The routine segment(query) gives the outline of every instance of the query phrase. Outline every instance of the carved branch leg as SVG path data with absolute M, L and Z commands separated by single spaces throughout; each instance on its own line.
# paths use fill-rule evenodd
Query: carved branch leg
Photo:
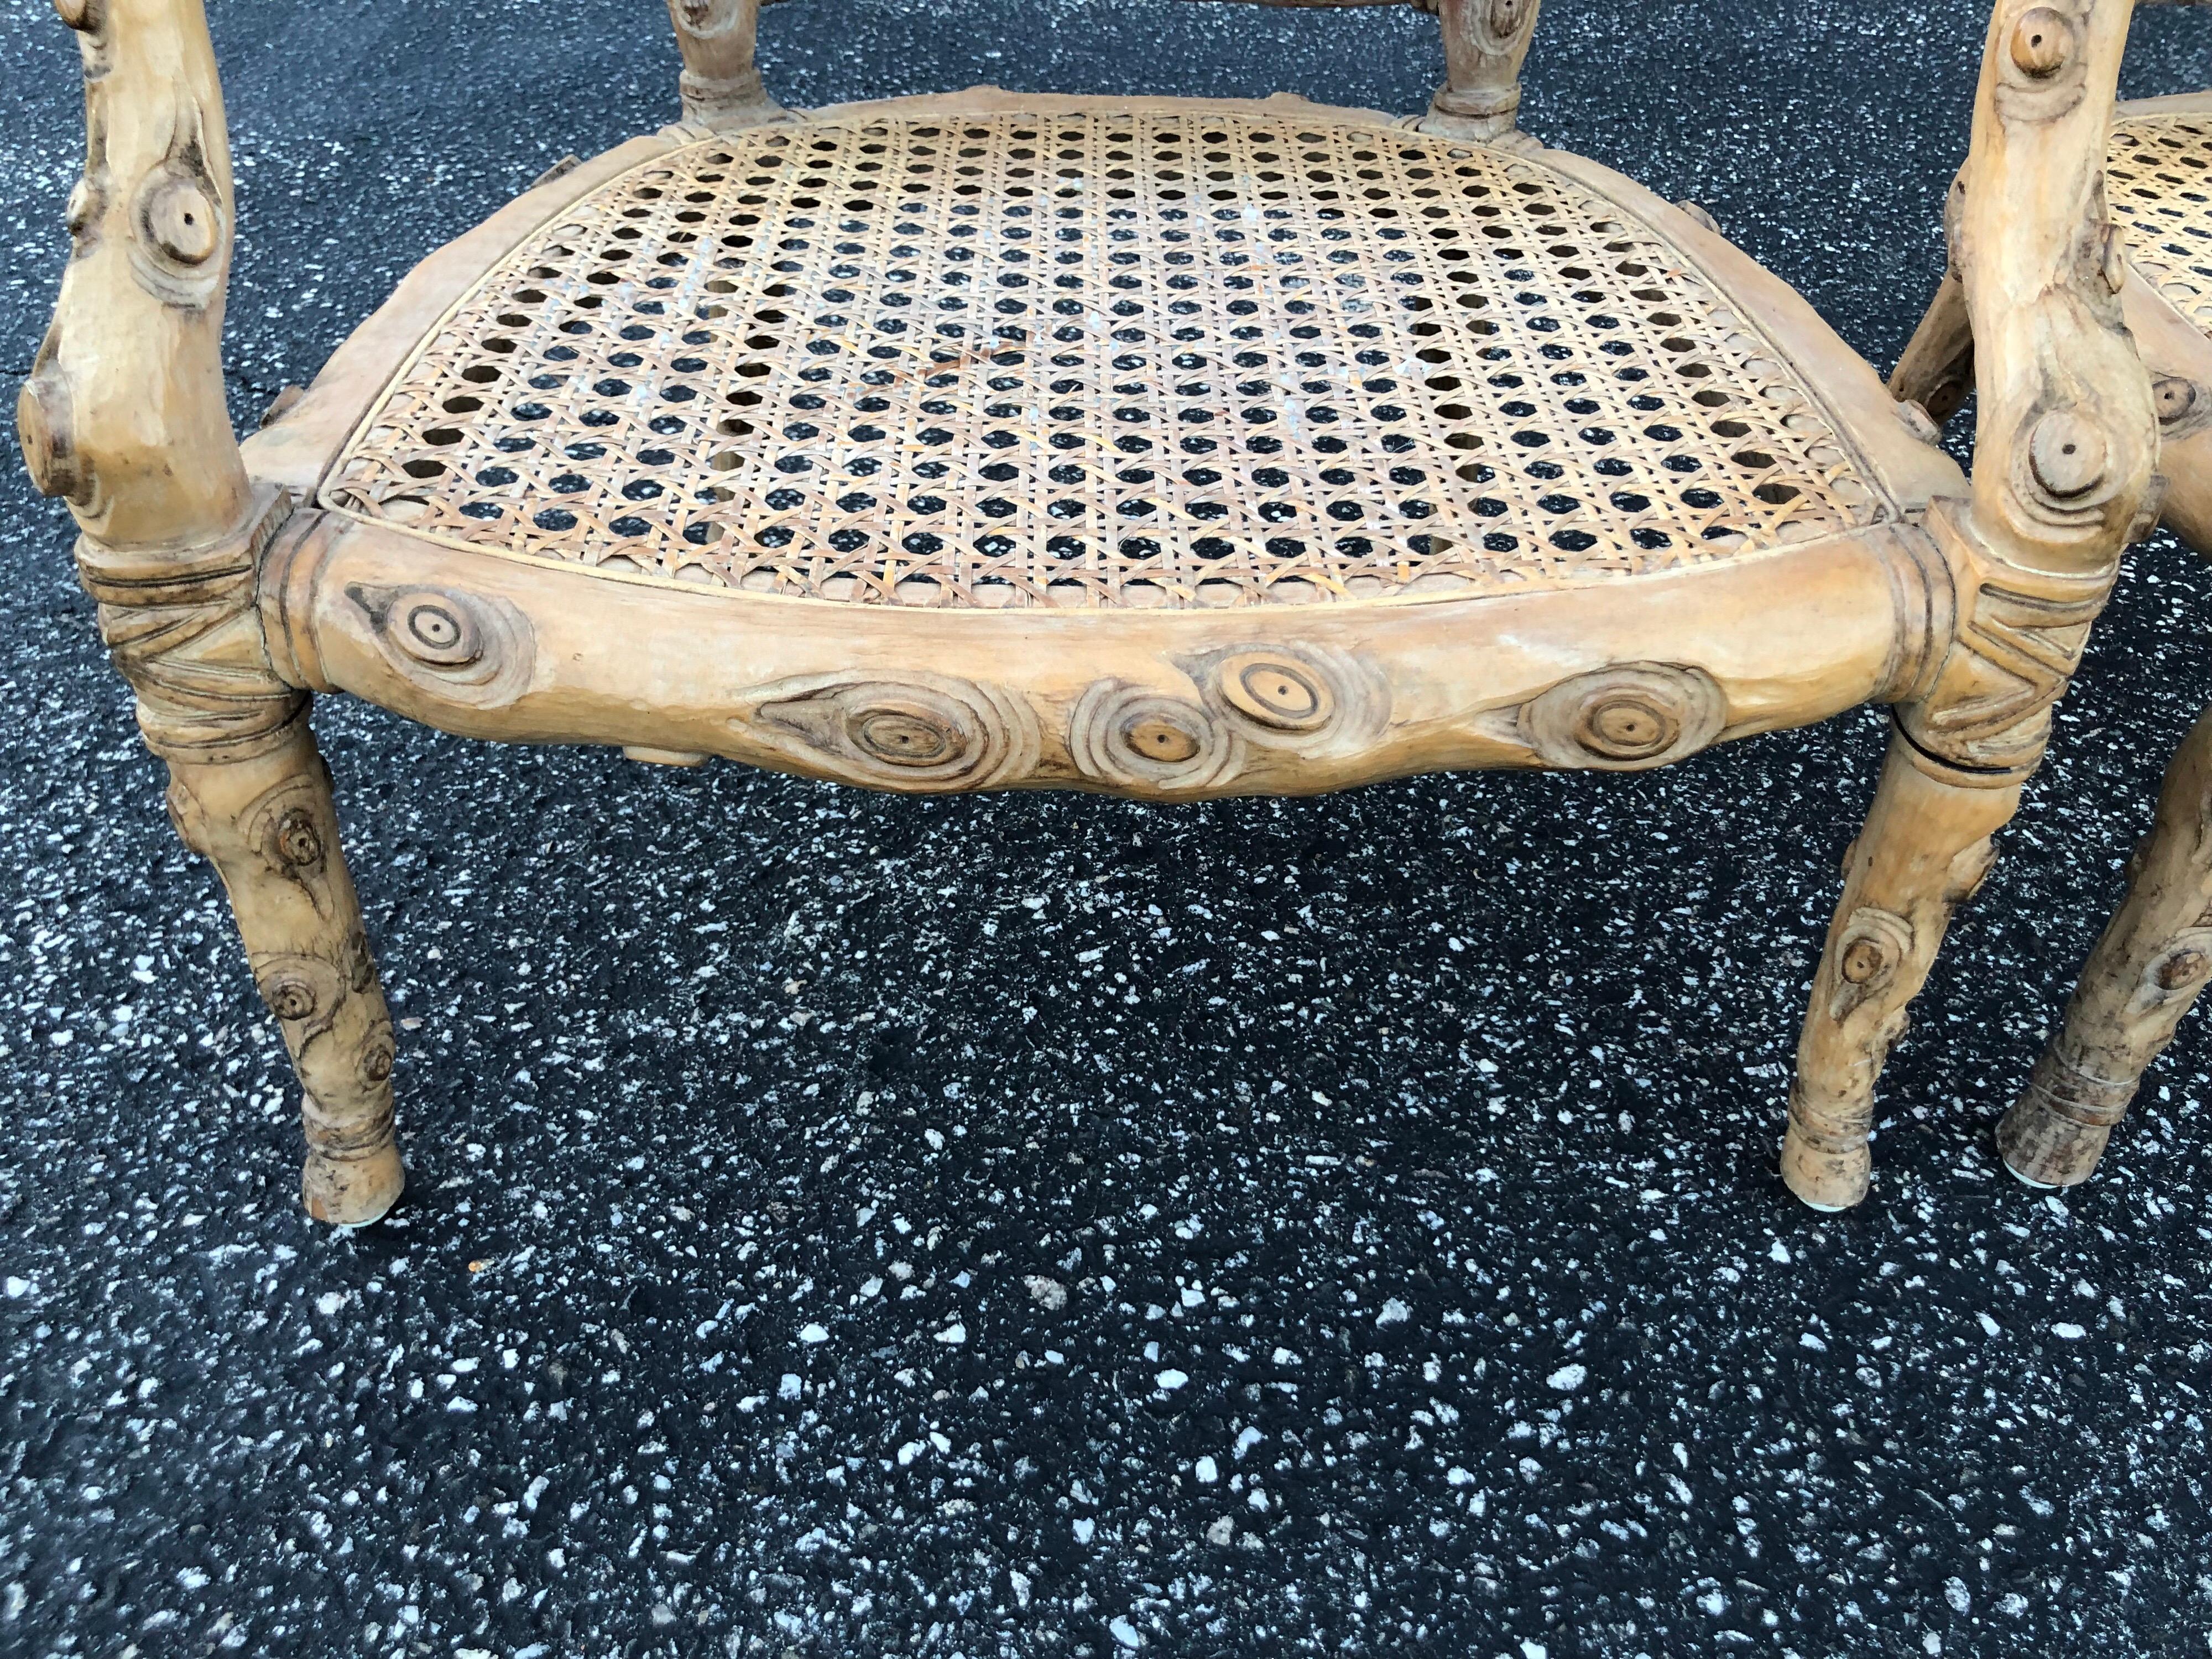
M 776 119 L 787 112 L 767 92 L 756 61 L 759 0 L 667 0 L 684 64 L 679 84 L 685 119 L 717 131 L 731 131 Z
M 224 883 L 260 995 L 276 1017 L 303 1087 L 302 1117 L 307 1147 L 302 1184 L 304 1206 L 319 1221 L 356 1225 L 381 1218 L 401 1193 L 404 1179 L 394 1134 L 392 1028 L 363 930 L 358 902 L 341 854 L 327 771 L 312 739 L 304 702 L 273 749 L 252 759 L 203 764 L 173 759 L 167 801 L 185 842 L 214 863 Z
M 1516 132 L 1516 117 L 1522 96 L 1520 77 L 1536 23 L 1540 0 L 1416 0 L 1417 5 L 1438 12 L 1447 58 L 1447 79 L 1436 93 L 1419 130 L 1447 137 L 1511 147 L 1532 146 L 1535 141 Z
M 2115 562 L 2075 571 L 2032 568 L 2009 561 L 1980 535 L 1963 503 L 1937 503 L 1928 525 L 1947 562 L 1958 612 L 1952 643 L 1923 686 L 1897 712 L 1895 730 L 1869 818 L 1845 861 L 1845 888 L 1814 985 L 1792 1089 L 1781 1172 L 1790 1188 L 1815 1208 L 1838 1209 L 1858 1203 L 1868 1188 L 1875 1085 L 1888 1050 L 1905 1026 L 1907 1004 L 1923 986 L 1955 907 L 1977 889 L 1994 859 L 1991 836 L 2011 818 L 2046 746 L 2053 706 L 2064 691 L 2114 580 Z
M 149 747 L 170 764 L 172 814 L 186 842 L 212 859 L 227 884 L 259 990 L 277 1015 L 305 1088 L 307 1207 L 323 1220 L 373 1221 L 398 1197 L 403 1178 L 392 1133 L 391 1027 L 340 851 L 327 778 L 307 726 L 307 696 L 279 677 L 270 657 L 256 597 L 261 558 L 291 514 L 289 500 L 248 480 L 225 407 L 219 345 L 234 225 L 232 179 L 216 70 L 199 0 L 65 0 L 58 9 L 81 43 L 89 137 L 85 174 L 70 200 L 73 250 L 52 321 L 19 399 L 18 429 L 36 486 L 67 500 L 82 531 L 76 560 L 113 660 L 137 692 L 138 720 Z
M 2130 862 L 2128 896 L 2096 944 L 2068 1006 L 2063 1026 L 2045 1048 L 2022 1095 L 1997 1127 L 1996 1143 L 2006 1166 L 2023 1181 L 2040 1188 L 2078 1184 L 2092 1175 L 2146 1067 L 2163 1051 L 2212 973 L 2212 711 L 2190 732 L 2168 769 L 2152 834 Z
M 1900 732 L 1893 734 L 1873 808 L 1845 860 L 1845 885 L 1814 984 L 1791 1091 L 1781 1173 L 1792 1191 L 1816 1209 L 1839 1210 L 1860 1202 L 1869 1186 L 1875 1082 L 1891 1046 L 1906 1028 L 1907 1006 L 1923 984 L 1956 906 L 1975 890 L 1994 860 L 1991 836 L 2014 814 L 2021 791 L 2018 780 L 1997 783 L 1932 760 Z

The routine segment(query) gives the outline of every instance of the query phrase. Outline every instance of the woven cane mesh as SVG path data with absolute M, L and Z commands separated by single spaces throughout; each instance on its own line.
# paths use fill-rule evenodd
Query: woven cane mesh
M 2155 288 L 2200 330 L 2212 334 L 2212 117 L 2185 115 L 2126 116 L 2116 122 L 2107 150 L 2107 189 L 2111 212 L 2124 231 L 2129 259 Z
M 333 471 L 327 504 L 521 555 L 801 597 L 966 606 L 1229 605 L 1495 589 L 1668 570 L 1869 523 L 1885 511 L 1796 373 L 1651 229 L 1540 163 L 1410 132 L 1298 115 L 1280 119 L 1199 108 L 1170 114 L 983 115 L 775 127 L 688 145 L 597 189 L 505 260 L 426 342 Z

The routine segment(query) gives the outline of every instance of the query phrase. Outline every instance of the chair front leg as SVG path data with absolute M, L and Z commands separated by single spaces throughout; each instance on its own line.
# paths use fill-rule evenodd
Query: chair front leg
M 2146 1067 L 2164 1050 L 2212 973 L 2212 711 L 2191 729 L 2168 769 L 2152 833 L 2130 862 L 2127 896 L 2094 948 L 2060 1028 L 2046 1046 L 2023 1093 L 1997 1127 L 1996 1143 L 2005 1165 L 2021 1180 L 2039 1188 L 2075 1185 L 2092 1175 Z
M 1791 1091 L 1781 1172 L 1791 1190 L 1812 1206 L 1830 1211 L 1856 1205 L 1868 1191 L 1875 1083 L 1889 1049 L 1905 1028 L 1907 1006 L 1923 984 L 1956 906 L 1974 893 L 1994 862 L 1993 836 L 2013 816 L 2047 744 L 2052 708 L 2067 686 L 2117 573 L 2116 562 L 2080 572 L 2034 569 L 2008 562 L 1978 534 L 1963 503 L 1938 503 L 1929 526 L 1945 558 L 1959 613 L 1941 659 L 1899 708 L 1873 808 L 1845 860 L 1845 885 L 1812 990 Z
M 1814 980 L 1790 1098 L 1781 1174 L 1791 1190 L 1815 1209 L 1840 1210 L 1859 1203 L 1869 1188 L 1875 1083 L 1892 1045 L 1906 1029 L 1908 1005 L 1926 980 L 1955 908 L 1975 890 L 1995 860 L 1991 837 L 2015 812 L 2022 787 L 2018 775 L 1996 783 L 1945 764 L 1920 750 L 1901 731 L 1893 732 L 1873 808 L 1845 859 L 1845 884 Z
M 301 1189 L 304 1207 L 319 1221 L 357 1225 L 380 1218 L 398 1198 L 405 1181 L 394 1133 L 392 1026 L 368 944 L 357 900 L 341 854 L 328 774 L 310 734 L 304 702 L 271 749 L 246 759 L 203 764 L 172 758 L 167 797 L 173 818 L 184 842 L 214 864 L 224 884 L 260 996 L 276 1016 L 302 1087 L 301 1115 L 307 1146 Z
M 101 636 L 133 690 L 147 744 L 170 765 L 169 805 L 185 840 L 215 862 L 228 890 L 258 988 L 278 1018 L 303 1082 L 309 1150 L 302 1189 L 310 1212 L 333 1223 L 373 1221 L 396 1199 L 403 1179 L 392 1130 L 391 1028 L 340 850 L 327 777 L 307 728 L 307 696 L 278 675 L 269 652 L 256 594 L 262 559 L 293 514 L 289 498 L 248 479 L 225 408 L 219 346 L 234 215 L 220 88 L 200 0 L 102 0 L 58 8 L 81 41 L 91 143 L 69 221 L 76 242 L 51 325 L 19 398 L 17 427 L 34 483 L 66 501 L 79 525 L 77 573 L 98 605 Z

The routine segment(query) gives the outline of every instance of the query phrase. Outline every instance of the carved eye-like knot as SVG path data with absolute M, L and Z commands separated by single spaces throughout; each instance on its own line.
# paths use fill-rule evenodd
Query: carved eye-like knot
M 1726 700 L 1717 684 L 1701 670 L 1646 662 L 1596 670 L 1553 686 L 1527 705 L 1522 714 L 1531 743 L 1546 763 L 1557 766 L 1627 769 L 1666 763 L 1703 748 L 1718 737 L 1726 720 Z
M 318 1008 L 318 999 L 314 987 L 303 977 L 288 975 L 273 979 L 264 989 L 264 1001 L 281 1020 L 297 1021 L 311 1018 Z
M 2160 988 L 2168 991 L 2179 990 L 2203 978 L 2209 968 L 2212 968 L 2212 958 L 2203 951 L 2192 947 L 2185 947 L 2172 953 L 2160 964 L 2154 975 Z
M 2037 6 L 2025 12 L 2014 27 L 2009 45 L 2012 61 L 2021 72 L 2037 79 L 2046 79 L 2064 67 L 2074 53 L 2075 44 L 2075 27 L 2064 15 L 2048 6 Z
M 320 862 L 325 853 L 321 836 L 310 812 L 305 807 L 295 807 L 285 811 L 278 823 L 275 840 L 277 854 L 285 863 L 296 867 L 306 867 Z
M 1312 732 L 1327 727 L 1335 714 L 1335 697 L 1325 679 L 1310 666 L 1272 653 L 1257 652 L 1236 654 L 1222 662 L 1219 672 L 1220 694 L 1231 708 L 1263 727 L 1284 732 Z
M 396 1057 L 393 1046 L 388 1038 L 380 1037 L 371 1041 L 362 1060 L 362 1074 L 372 1085 L 380 1084 L 389 1079 L 393 1069 Z
M 416 596 L 403 601 L 395 617 L 397 636 L 404 649 L 421 661 L 440 666 L 460 666 L 475 661 L 482 649 L 480 639 L 465 611 L 432 596 Z
M 2193 381 L 2184 377 L 2165 376 L 2154 382 L 2153 391 L 2157 418 L 2162 426 L 2170 426 L 2185 418 L 2196 407 L 2199 399 L 2198 387 Z
M 2070 410 L 2060 409 L 2046 412 L 2036 422 L 2028 445 L 2030 468 L 2036 483 L 2051 498 L 2063 501 L 2074 501 L 2093 490 L 2105 477 L 2108 449 L 2101 431 Z
M 38 371 L 25 380 L 19 395 L 16 416 L 18 438 L 33 485 L 45 495 L 63 497 L 83 507 L 92 499 L 92 479 L 76 455 L 68 383 L 51 365 Z
M 1180 710 L 1168 713 L 1152 713 L 1126 721 L 1118 734 L 1121 744 L 1131 755 L 1143 761 L 1170 764 L 1185 763 L 1197 756 L 1204 744 L 1203 731 L 1194 718 L 1183 717 Z
M 184 266 L 199 266 L 214 255 L 220 244 L 219 208 L 200 182 L 186 173 L 171 173 L 144 197 L 142 205 L 143 226 L 156 247 L 169 258 Z
M 1534 9 L 1536 0 L 1491 0 L 1490 8 L 1491 27 L 1500 37 L 1510 38 L 1516 33 Z
M 855 746 L 873 758 L 902 769 L 931 769 L 959 760 L 971 745 L 970 735 L 962 731 L 950 711 L 933 708 L 920 700 L 894 697 L 856 708 L 847 720 L 848 735 Z

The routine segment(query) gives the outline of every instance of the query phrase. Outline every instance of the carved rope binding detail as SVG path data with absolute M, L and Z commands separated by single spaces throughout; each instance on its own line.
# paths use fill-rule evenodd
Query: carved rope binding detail
M 276 747 L 307 702 L 307 694 L 279 679 L 269 656 L 257 602 L 257 577 L 261 556 L 293 513 L 290 499 L 281 490 L 260 492 L 259 511 L 245 533 L 203 548 L 153 551 L 108 548 L 85 536 L 76 544 L 80 583 L 97 604 L 98 625 L 112 660 L 136 693 L 138 724 L 149 748 L 166 761 L 216 762 L 246 759 Z

